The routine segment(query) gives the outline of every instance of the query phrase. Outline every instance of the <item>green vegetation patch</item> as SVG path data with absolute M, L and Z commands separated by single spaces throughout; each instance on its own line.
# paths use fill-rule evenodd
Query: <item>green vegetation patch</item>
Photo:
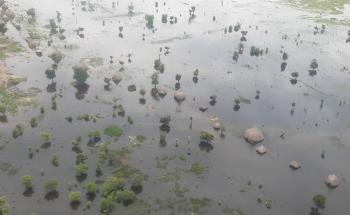
M 316 205 L 318 207 L 323 209 L 324 207 L 325 209 L 326 202 L 326 198 L 325 196 L 321 194 L 318 194 L 313 197 L 313 201 Z
M 104 131 L 104 134 L 110 137 L 115 137 L 117 138 L 123 135 L 123 129 L 117 126 L 111 126 L 107 127 Z
M 21 43 L 12 40 L 7 37 L 0 37 L 0 60 L 2 60 L 6 58 L 10 54 L 18 53 L 23 51 L 23 47 L 19 44 Z
M 329 18 L 315 18 L 314 21 L 318 23 L 329 25 L 345 26 L 349 26 L 350 28 L 350 19 L 345 19 Z
M 5 107 L 6 111 L 6 112 L 15 113 L 18 109 L 19 106 L 27 106 L 32 105 L 36 103 L 36 100 L 32 97 L 28 97 L 24 94 L 17 92 L 12 92 L 7 90 L 3 88 L 0 88 L 0 106 Z
M 181 177 L 181 173 L 179 171 L 176 171 L 172 172 L 166 172 L 162 174 L 159 178 L 159 182 L 160 181 L 164 183 L 175 181 L 179 180 Z
M 340 10 L 344 9 L 344 5 L 350 3 L 350 0 L 286 0 L 294 6 L 304 9 L 319 11 L 324 11 L 329 12 L 333 14 L 340 14 L 343 12 Z
M 191 165 L 189 171 L 197 175 L 201 175 L 205 172 L 207 171 L 207 167 L 204 166 L 198 163 L 195 163 Z
M 211 199 L 205 198 L 190 198 L 188 205 L 188 209 L 191 213 L 195 213 L 199 214 L 203 208 L 205 208 L 209 207 L 212 201 Z

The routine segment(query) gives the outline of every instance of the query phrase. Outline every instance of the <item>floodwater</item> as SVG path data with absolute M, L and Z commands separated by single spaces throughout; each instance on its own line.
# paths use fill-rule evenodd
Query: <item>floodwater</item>
M 0 194 L 6 197 L 12 214 L 20 215 L 35 212 L 39 214 L 100 214 L 101 193 L 90 204 L 83 194 L 79 209 L 71 209 L 67 195 L 71 189 L 85 193 L 86 182 L 102 181 L 114 171 L 113 167 L 103 167 L 103 176 L 95 178 L 96 158 L 96 148 L 87 146 L 89 130 L 98 130 L 102 132 L 107 126 L 116 125 L 124 129 L 124 135 L 116 141 L 102 134 L 102 141 L 111 141 L 114 149 L 127 147 L 133 150 L 128 159 L 128 165 L 149 176 L 143 185 L 143 190 L 137 197 L 143 204 L 137 202 L 127 207 L 119 205 L 111 214 L 238 214 L 232 210 L 240 208 L 244 214 L 275 215 L 309 214 L 314 194 L 322 194 L 327 197 L 326 207 L 319 213 L 342 215 L 349 214 L 348 201 L 350 197 L 349 172 L 350 155 L 349 130 L 350 108 L 349 104 L 350 78 L 350 44 L 346 43 L 348 27 L 344 26 L 326 25 L 325 32 L 314 34 L 314 26 L 321 28 L 322 24 L 310 19 L 315 13 L 308 10 L 302 10 L 280 1 L 240 0 L 233 1 L 203 0 L 159 2 L 157 8 L 154 1 L 118 1 L 113 9 L 113 0 L 90 0 L 85 7 L 80 0 L 10 0 L 9 5 L 18 17 L 25 17 L 14 21 L 26 26 L 26 9 L 35 8 L 37 15 L 35 27 L 41 36 L 39 49 L 43 51 L 43 57 L 38 57 L 25 43 L 25 27 L 19 32 L 11 25 L 7 34 L 22 43 L 26 52 L 7 58 L 6 62 L 12 73 L 26 76 L 28 80 L 16 87 L 23 89 L 34 87 L 41 89 L 38 107 L 23 107 L 17 114 L 8 116 L 9 122 L 0 124 L 0 138 L 10 141 L 0 152 L 0 163 L 10 163 L 16 170 L 14 174 L 0 172 Z M 82 60 L 103 60 L 89 69 L 88 90 L 83 99 L 76 95 L 77 90 L 73 85 L 73 65 Z M 89 167 L 88 177 L 81 183 L 75 179 L 75 155 L 70 142 L 82 135 L 81 149 L 88 155 L 87 163 Z M 260 156 L 255 151 L 255 147 L 245 142 L 242 136 L 245 129 L 255 126 L 264 131 L 265 139 L 262 143 L 268 150 L 267 154 Z M 165 86 L 168 92 L 167 97 L 156 99 L 151 96 L 151 76 L 154 72 L 154 60 L 160 58 L 165 67 L 165 72 L 159 75 L 159 86 Z M 47 56 L 55 49 L 60 50 L 65 56 L 56 69 L 56 92 L 47 92 L 47 85 L 52 82 L 45 77 L 45 71 L 54 63 Z M 65 41 L 49 35 L 49 19 L 56 19 L 56 11 L 61 12 L 62 22 L 58 25 L 64 29 Z M 159 144 L 159 117 L 171 115 L 170 129 L 165 147 Z M 44 182 L 49 179 L 56 179 L 59 183 L 59 197 L 51 202 L 45 199 Z M 211 150 L 203 150 L 199 145 L 199 134 L 201 130 L 207 130 L 216 135 Z M 20 177 L 27 174 L 33 175 L 34 192 L 31 197 L 24 196 Z M 184 102 L 178 103 L 173 99 L 177 74 L 181 74 L 180 88 L 188 96 Z M 242 30 L 248 31 L 243 52 L 236 63 L 232 57 L 240 42 Z M 211 117 L 218 117 L 227 130 L 224 138 L 212 128 Z M 336 174 L 342 183 L 335 189 L 328 188 L 324 182 L 328 174 Z M 104 77 L 111 78 L 114 73 L 122 74 L 123 80 L 117 85 L 111 82 L 110 91 L 104 88 Z M 51 148 L 42 149 L 41 131 L 51 132 L 53 138 Z M 209 198 L 209 203 L 197 209 L 187 205 L 191 198 Z M 200 177 L 187 170 L 194 162 L 206 166 L 206 170 Z M 13 139 L 11 130 L 17 123 L 25 126 L 23 136 Z M 39 107 L 45 107 L 45 114 L 40 117 L 38 127 L 32 129 L 28 123 L 31 118 L 40 116 Z M 113 104 L 122 104 L 126 112 L 125 117 L 113 116 Z M 133 146 L 128 137 L 142 135 L 148 138 L 139 146 Z M 312 59 L 318 59 L 317 75 L 309 75 L 309 66 Z M 177 23 L 161 23 L 162 13 L 177 17 Z M 145 14 L 154 14 L 154 29 L 146 28 Z M 302 168 L 295 171 L 288 167 L 290 160 L 301 160 Z M 264 55 L 257 57 L 249 55 L 251 46 L 263 49 Z M 164 168 L 157 167 L 157 158 L 170 157 L 168 165 Z M 146 89 L 146 105 L 139 104 L 139 89 Z M 285 51 L 288 55 L 286 71 L 281 71 L 282 55 Z M 225 33 L 225 28 L 241 23 L 241 30 Z M 51 158 L 56 153 L 61 161 L 58 167 L 51 165 Z M 76 119 L 85 114 L 96 117 L 96 122 Z M 159 179 L 167 173 L 174 173 L 177 177 L 164 181 Z M 189 20 L 189 10 L 193 4 L 195 8 L 195 19 Z M 28 148 L 38 149 L 33 158 L 28 158 Z M 56 94 L 57 110 L 51 110 L 52 98 Z M 193 82 L 193 72 L 199 69 L 198 84 Z M 298 72 L 297 83 L 291 84 L 292 72 Z M 128 6 L 132 3 L 134 7 L 134 16 L 128 16 Z M 129 92 L 127 87 L 134 83 L 138 89 L 134 92 Z M 211 95 L 216 95 L 216 105 L 209 104 Z M 187 191 L 180 195 L 173 190 L 179 187 Z M 240 108 L 234 108 L 236 98 L 241 98 Z M 84 28 L 82 38 L 75 32 L 79 28 Z M 123 26 L 123 38 L 118 36 L 119 26 Z M 208 107 L 207 112 L 201 112 L 198 107 Z M 67 115 L 74 117 L 71 124 L 66 119 Z M 133 119 L 133 125 L 128 124 L 127 115 Z M 47 40 L 52 40 L 52 45 L 48 47 Z M 342 16 L 346 16 L 347 5 Z M 119 62 L 124 61 L 123 70 Z M 263 203 L 256 202 L 259 197 Z

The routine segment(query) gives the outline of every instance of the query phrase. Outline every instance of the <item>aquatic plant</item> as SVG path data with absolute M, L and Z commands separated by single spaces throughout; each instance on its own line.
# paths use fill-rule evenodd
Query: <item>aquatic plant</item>
M 201 175 L 205 172 L 207 168 L 204 166 L 198 163 L 193 163 L 195 164 L 192 164 L 190 168 L 190 172 L 194 173 L 196 175 Z
M 63 53 L 58 50 L 56 50 L 52 52 L 49 56 L 49 58 L 53 60 L 55 64 L 59 64 L 63 58 L 64 57 Z
M 162 23 L 165 23 L 163 24 L 167 23 L 168 19 L 168 15 L 166 14 L 162 14 Z
M 316 69 L 318 68 L 318 63 L 316 59 L 313 59 L 310 64 L 310 68 L 315 70 Z
M 128 5 L 128 15 L 130 16 L 134 15 L 134 8 L 133 4 L 129 4 L 131 5 Z
M 8 204 L 5 196 L 0 196 L 0 214 L 3 215 L 10 215 L 9 205 Z
M 23 135 L 23 130 L 24 130 L 22 126 L 19 124 L 17 124 L 13 130 L 12 133 L 13 138 L 16 138 L 14 139 L 18 138 L 18 137 Z
M 33 183 L 32 180 L 33 182 L 32 176 L 28 175 L 24 175 L 23 177 L 22 175 L 21 182 L 22 180 L 22 185 L 26 186 L 24 187 L 28 189 L 33 187 Z
M 326 202 L 326 198 L 325 196 L 321 194 L 318 194 L 313 197 L 313 201 L 316 205 L 318 207 L 322 209 L 325 208 Z
M 136 200 L 136 195 L 133 191 L 125 190 L 118 190 L 117 192 L 116 190 L 115 196 L 115 200 L 118 202 L 123 202 L 124 205 L 128 205 L 132 203 Z
M 51 180 L 47 180 L 45 183 L 44 187 L 47 193 L 49 193 L 55 191 L 56 191 L 58 184 L 57 180 L 53 179 L 49 179 Z
M 232 57 L 235 62 L 237 63 L 237 62 L 239 58 L 239 52 L 238 51 L 234 51 L 233 56 L 234 57 Z
M 107 127 L 104 131 L 104 134 L 110 137 L 116 137 L 116 138 L 120 137 L 123 133 L 123 129 L 117 126 L 111 126 Z
M 1 35 L 4 35 L 7 31 L 8 30 L 6 26 L 6 23 L 4 21 L 0 21 L 0 31 Z
M 199 137 L 201 140 L 202 141 L 210 144 L 214 139 L 214 135 L 210 133 L 207 131 L 201 131 Z
M 88 68 L 84 65 L 75 65 L 77 66 L 73 66 L 74 76 L 73 74 L 73 79 L 77 80 L 76 81 L 76 84 L 79 86 L 84 85 L 86 81 L 89 77 L 89 74 L 87 72 Z
M 190 200 L 187 204 L 187 207 L 188 209 L 191 213 L 200 214 L 201 209 L 202 209 L 208 206 L 212 201 L 211 199 L 205 198 L 190 198 Z
M 33 128 L 37 127 L 38 123 L 36 118 L 34 117 L 30 119 L 29 123 L 32 128 Z
M 31 8 L 27 10 L 26 13 L 29 17 L 30 15 L 32 19 L 34 19 L 36 15 L 36 11 L 35 8 Z
M 165 67 L 165 65 L 161 62 L 160 57 L 158 60 L 157 58 L 154 62 L 154 68 L 155 70 L 161 72 L 159 73 L 164 73 Z
M 131 126 L 134 122 L 132 118 L 130 117 L 132 116 L 128 116 L 127 119 L 128 122 Z
M 159 83 L 159 74 L 160 73 L 156 72 L 152 74 L 151 78 L 152 82 L 151 81 L 152 85 L 154 85 L 154 88 L 156 88 L 156 87 Z
M 225 131 L 226 133 L 226 127 L 223 125 L 221 125 L 220 128 L 220 135 L 222 138 L 226 136 Z
M 57 155 L 56 154 L 52 157 L 51 161 L 52 165 L 56 167 L 60 166 L 59 165 L 59 159 Z
M 169 132 L 170 128 L 169 124 L 170 124 L 171 119 L 170 115 L 162 117 L 161 117 L 159 121 L 161 125 L 160 124 L 160 129 L 164 131 Z
M 180 74 L 176 74 L 175 78 L 177 82 L 178 80 L 178 83 L 181 79 L 181 75 Z
M 153 24 L 154 20 L 154 16 L 152 15 L 146 14 L 145 17 L 146 23 L 146 27 L 150 29 L 154 27 Z
M 7 122 L 6 107 L 4 105 L 0 105 L 0 122 Z
M 114 197 L 112 195 L 108 195 L 110 196 L 107 196 L 103 198 L 102 198 L 100 206 L 100 212 L 103 214 L 110 214 L 117 205 L 115 202 Z
M 80 203 L 81 199 L 81 192 L 77 191 L 71 191 L 68 196 L 68 198 L 71 204 L 72 203 Z
M 97 187 L 95 183 L 93 182 L 89 182 L 86 186 L 87 193 L 91 194 L 95 194 L 97 190 Z
M 261 55 L 262 55 L 263 51 L 263 50 L 254 46 L 251 46 L 250 55 L 252 56 L 256 56 L 257 57 Z
M 242 24 L 238 23 L 234 26 L 234 31 L 237 32 L 241 29 L 241 25 Z
M 51 136 L 51 134 L 47 132 L 41 132 L 40 134 L 40 138 L 46 143 L 50 142 Z
M 146 92 L 146 90 L 144 89 L 140 89 L 139 93 L 140 93 L 141 96 L 145 96 Z
M 92 131 L 91 130 L 88 134 L 88 136 L 90 140 L 89 141 L 94 143 L 98 143 L 96 142 L 100 141 L 101 137 L 100 131 L 96 130 Z
M 130 184 L 131 190 L 135 192 L 135 193 L 139 193 L 142 189 L 143 185 L 142 186 L 144 179 L 145 181 L 145 176 L 144 176 L 140 174 L 136 174 L 132 176 L 130 180 Z
M 83 177 L 87 175 L 88 171 L 88 166 L 86 164 L 80 163 L 81 164 L 77 164 L 74 169 L 75 169 L 76 175 L 76 177 Z
M 80 152 L 82 153 L 77 153 L 76 156 L 76 164 L 82 164 L 86 162 L 84 161 L 88 159 L 88 156 L 84 153 Z
M 165 132 L 161 132 L 160 135 L 160 145 L 165 146 L 167 142 L 166 143 L 167 133 Z
M 111 177 L 107 177 L 106 181 L 103 183 L 102 188 L 102 193 L 104 197 L 106 197 L 113 193 L 114 193 L 119 190 L 122 190 L 124 188 L 125 184 L 125 180 L 122 178 L 110 176 Z

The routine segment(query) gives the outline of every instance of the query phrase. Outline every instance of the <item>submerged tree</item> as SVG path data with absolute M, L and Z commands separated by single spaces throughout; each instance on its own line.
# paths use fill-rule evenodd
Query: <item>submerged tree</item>
M 7 122 L 6 109 L 5 105 L 0 105 L 0 122 Z
M 21 179 L 23 186 L 24 184 L 25 188 L 31 188 L 33 187 L 32 176 L 28 175 L 24 175 L 23 177 L 22 175 L 22 181 Z
M 316 59 L 313 59 L 310 64 L 310 68 L 309 73 L 310 76 L 313 76 L 317 74 L 318 63 Z
M 81 192 L 77 191 L 71 191 L 68 196 L 69 202 L 70 200 L 71 207 L 75 209 L 76 208 L 80 205 L 81 201 Z
M 233 55 L 233 59 L 237 64 L 237 62 L 239 58 L 239 52 L 238 51 L 234 51 Z
M 214 135 L 210 133 L 207 131 L 201 131 L 199 137 L 201 140 L 202 141 L 208 144 L 212 144 L 211 143 L 214 139 Z
M 74 167 L 76 175 L 76 177 L 77 181 L 81 182 L 86 179 L 86 178 L 88 174 L 88 167 L 87 165 L 83 163 L 80 163 L 78 164 Z
M 87 66 L 83 64 L 81 64 L 73 66 L 74 76 L 72 77 L 76 80 L 76 84 L 79 86 L 84 85 L 86 81 L 89 77 L 89 74 L 86 72 L 88 71 L 88 67 Z
M 133 16 L 134 14 L 134 8 L 133 4 L 129 4 L 131 5 L 128 5 L 128 14 L 129 16 Z
M 169 132 L 170 130 L 170 126 L 169 126 L 171 119 L 171 118 L 168 114 L 168 116 L 161 117 L 160 120 L 160 125 L 161 123 L 160 128 L 163 132 L 164 131 Z
M 153 21 L 154 23 L 154 16 L 152 15 L 146 14 L 145 17 L 146 23 L 146 27 L 150 29 L 154 28 Z
M 154 86 L 151 91 L 151 95 L 155 97 L 156 97 L 158 93 L 157 86 L 159 83 L 159 74 L 160 73 L 156 72 L 152 74 L 151 78 L 152 82 L 151 80 L 152 85 L 154 85 Z
M 3 35 L 7 32 L 8 28 L 7 30 L 6 23 L 5 22 L 1 20 L 0 23 L 0 33 Z
M 25 196 L 31 196 L 33 193 L 33 179 L 31 175 L 23 175 L 21 179 L 22 185 L 24 185 L 25 189 L 24 193 L 22 194 Z
M 48 69 L 45 71 L 46 77 L 50 80 L 51 80 L 52 83 L 53 81 L 53 80 L 56 76 L 55 70 L 53 69 Z
M 57 190 L 58 183 L 57 180 L 53 179 L 49 179 L 51 180 L 46 181 L 44 186 L 46 193 L 45 198 L 48 200 L 53 200 L 57 198 L 58 198 L 59 194 Z
M 17 124 L 13 130 L 12 133 L 13 138 L 16 138 L 14 139 L 18 138 L 18 137 L 23 135 L 23 130 L 24 130 L 22 126 L 23 125 Z

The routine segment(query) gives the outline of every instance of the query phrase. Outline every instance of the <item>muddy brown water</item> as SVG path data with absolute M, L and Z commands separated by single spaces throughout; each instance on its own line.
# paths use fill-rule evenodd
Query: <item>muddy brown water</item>
M 9 123 L 0 124 L 2 139 L 10 138 L 10 142 L 0 153 L 0 161 L 10 163 L 18 169 L 15 176 L 0 172 L 0 194 L 6 196 L 11 207 L 11 213 L 20 215 L 35 211 L 39 214 L 99 214 L 100 197 L 96 198 L 89 210 L 83 210 L 87 202 L 84 194 L 79 210 L 71 210 L 67 196 L 69 184 L 78 184 L 72 190 L 83 190 L 85 182 L 94 181 L 95 153 L 86 146 L 87 134 L 90 130 L 102 130 L 111 125 L 118 125 L 124 129 L 124 136 L 112 144 L 113 148 L 130 147 L 135 151 L 130 155 L 130 166 L 137 168 L 149 176 L 139 197 L 152 206 L 152 214 L 190 214 L 190 211 L 160 209 L 154 199 L 176 200 L 174 193 L 169 191 L 177 183 L 189 189 L 184 198 L 210 198 L 214 202 L 198 214 L 223 214 L 224 207 L 241 208 L 244 213 L 265 215 L 276 214 L 292 215 L 309 213 L 313 196 L 320 193 L 327 197 L 326 207 L 321 214 L 348 215 L 349 183 L 350 173 L 347 165 L 350 161 L 349 128 L 349 86 L 350 74 L 342 67 L 349 67 L 350 52 L 349 45 L 345 43 L 348 28 L 340 26 L 327 26 L 325 34 L 313 35 L 313 28 L 316 24 L 312 20 L 304 19 L 310 12 L 297 10 L 275 1 L 222 1 L 207 0 L 179 1 L 159 2 L 159 8 L 157 13 L 153 1 L 134 1 L 135 15 L 131 17 L 127 16 L 129 1 L 120 1 L 115 10 L 111 1 L 91 1 L 95 11 L 82 11 L 80 2 L 67 0 L 12 0 L 10 6 L 18 14 L 25 14 L 25 10 L 32 7 L 38 9 L 37 29 L 47 36 L 47 30 L 43 26 L 56 16 L 56 11 L 62 13 L 62 26 L 66 29 L 64 42 L 54 38 L 53 46 L 62 51 L 65 55 L 56 72 L 57 92 L 62 96 L 57 98 L 58 110 L 50 110 L 52 93 L 46 92 L 46 86 L 52 82 L 45 77 L 45 70 L 51 66 L 52 60 L 46 57 L 52 50 L 43 39 L 40 47 L 45 55 L 40 58 L 31 51 L 6 59 L 13 73 L 28 76 L 28 81 L 19 85 L 21 89 L 36 87 L 44 91 L 39 97 L 40 105 L 46 107 L 45 115 L 37 128 L 30 128 L 27 121 L 39 115 L 39 108 L 25 108 L 14 116 L 9 117 Z M 72 85 L 72 66 L 82 58 L 102 57 L 104 63 L 90 71 L 89 88 L 85 98 L 80 100 L 75 97 L 76 90 Z M 89 175 L 83 183 L 76 183 L 74 169 L 75 153 L 71 151 L 71 141 L 78 136 L 83 136 L 82 148 L 88 155 Z M 253 148 L 241 138 L 242 131 L 250 126 L 259 126 L 266 136 L 263 143 L 269 151 L 266 155 L 258 156 Z M 165 65 L 165 73 L 159 75 L 159 84 L 168 86 L 168 96 L 157 101 L 150 96 L 154 60 L 158 58 L 162 46 L 161 60 Z M 173 160 L 166 171 L 178 170 L 181 174 L 180 179 L 165 183 L 157 180 L 165 171 L 156 167 L 156 157 L 186 156 L 187 161 Z M 244 53 L 236 64 L 232 59 L 233 52 L 238 46 L 241 34 L 237 32 L 224 34 L 224 28 L 237 23 L 242 23 L 242 30 L 248 30 Z M 171 115 L 172 119 L 166 147 L 159 147 L 159 116 Z M 59 181 L 59 198 L 53 201 L 45 201 L 43 183 L 52 177 Z M 52 146 L 35 154 L 33 159 L 28 159 L 28 147 L 39 148 L 42 142 L 39 137 L 40 131 L 49 131 L 53 137 Z M 209 130 L 216 135 L 211 152 L 200 151 L 198 134 L 202 130 Z M 121 73 L 124 79 L 119 85 L 112 84 L 110 91 L 104 90 L 104 77 L 109 77 L 120 69 L 119 60 L 125 61 L 125 70 Z M 112 98 L 119 98 L 129 116 L 133 117 L 134 125 L 128 125 L 126 117 L 112 117 Z M 34 177 L 34 193 L 32 197 L 22 196 L 21 175 L 30 174 Z M 173 98 L 176 74 L 182 74 L 181 88 L 187 95 L 187 100 L 178 105 Z M 226 137 L 221 139 L 219 133 L 212 130 L 209 117 L 219 117 L 226 128 Z M 325 177 L 333 172 L 341 178 L 341 186 L 331 191 L 324 184 Z M 192 163 L 199 163 L 209 168 L 201 178 L 185 171 Z M 15 140 L 11 139 L 11 129 L 18 123 L 26 124 L 24 135 Z M 127 137 L 141 134 L 148 138 L 140 147 L 132 148 Z M 155 33 L 145 27 L 144 14 L 155 14 Z M 253 57 L 248 54 L 252 45 L 263 49 L 268 48 L 269 53 L 260 57 Z M 161 24 L 161 16 L 163 12 L 178 17 L 178 24 Z M 74 118 L 84 114 L 101 115 L 96 123 L 79 121 Z M 308 72 L 310 61 L 315 58 L 319 64 L 317 75 L 311 77 Z M 239 111 L 234 111 L 234 99 L 240 96 L 249 99 L 251 104 L 241 103 Z M 294 158 L 302 161 L 302 168 L 294 172 L 287 166 Z M 289 54 L 286 71 L 280 72 L 282 57 L 281 49 Z M 196 18 L 189 24 L 188 10 L 192 4 L 196 6 Z M 146 105 L 140 105 L 138 91 L 142 88 L 146 89 Z M 50 160 L 54 154 L 58 154 L 61 160 L 59 168 L 52 167 Z M 258 196 L 272 201 L 271 209 L 257 203 Z M 138 214 L 122 207 L 116 209 L 113 214 Z M 294 85 L 290 82 L 291 72 L 299 72 L 298 83 Z M 196 85 L 192 80 L 194 69 L 199 69 L 199 80 Z M 79 38 L 73 30 L 84 27 L 84 38 Z M 21 41 L 16 30 L 11 28 L 8 34 Z M 213 107 L 209 103 L 211 95 L 217 95 L 217 102 Z M 136 84 L 137 92 L 127 92 L 129 84 Z M 118 37 L 118 26 L 123 26 L 123 38 Z M 65 118 L 69 114 L 75 119 L 69 124 Z M 66 50 L 65 45 L 77 45 L 76 49 Z M 206 105 L 208 109 L 204 114 L 197 109 Z M 163 54 L 165 46 L 170 47 L 168 56 Z M 190 117 L 193 117 L 193 129 L 189 131 Z M 109 64 L 109 56 L 114 56 L 114 64 Z M 128 53 L 132 54 L 131 63 L 127 63 Z M 321 159 L 322 150 L 326 151 L 326 159 Z M 260 98 L 255 100 L 256 90 L 260 91 Z M 103 135 L 103 141 L 112 140 Z M 285 140 L 279 137 L 285 132 Z M 303 42 L 296 45 L 295 39 Z M 176 138 L 180 146 L 175 147 Z M 258 184 L 264 184 L 260 190 Z

